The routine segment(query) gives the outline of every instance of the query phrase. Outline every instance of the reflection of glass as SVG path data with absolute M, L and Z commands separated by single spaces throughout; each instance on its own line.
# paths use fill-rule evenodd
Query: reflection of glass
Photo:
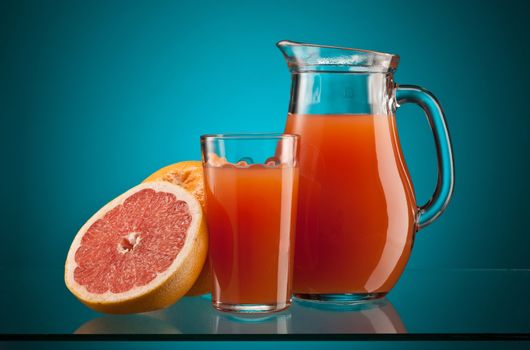
M 181 332 L 176 328 L 170 324 L 159 319 L 158 319 L 144 315 L 113 315 L 93 319 L 80 326 L 74 333 L 77 334 L 180 334 Z
M 186 297 L 171 307 L 170 308 L 149 313 L 149 316 L 157 318 L 173 325 L 184 333 L 193 334 L 248 334 L 252 333 L 259 334 L 285 334 L 291 331 L 290 322 L 291 314 L 287 311 L 271 314 L 229 314 L 219 312 L 211 307 L 211 299 L 208 295 L 199 297 Z
M 237 312 L 269 312 L 282 310 L 291 304 L 291 281 L 294 244 L 294 217 L 296 206 L 298 176 L 297 155 L 298 135 L 254 133 L 256 134 L 229 134 L 205 135 L 201 137 L 205 183 L 206 206 L 209 235 L 209 257 L 213 282 L 212 305 L 219 310 Z
M 292 333 L 369 333 L 407 333 L 406 329 L 398 313 L 390 302 L 385 298 L 377 301 L 347 306 L 349 307 L 328 305 L 323 303 L 307 302 L 302 300 L 296 299 L 290 309 L 292 316 Z
M 286 334 L 291 333 L 291 320 L 292 316 L 289 311 L 284 311 L 284 312 L 264 317 L 263 316 L 255 317 L 248 315 L 233 315 L 216 313 L 214 320 L 213 334 Z

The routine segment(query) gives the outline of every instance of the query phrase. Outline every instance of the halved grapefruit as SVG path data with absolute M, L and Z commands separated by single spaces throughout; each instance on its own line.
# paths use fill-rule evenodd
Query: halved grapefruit
M 204 180 L 202 164 L 200 161 L 182 161 L 162 168 L 157 171 L 144 180 L 143 182 L 164 181 L 179 185 L 192 193 L 198 200 L 203 208 L 203 212 L 206 212 L 204 188 Z M 208 259 L 204 265 L 202 270 L 196 282 L 186 295 L 189 296 L 195 296 L 209 293 L 211 289 L 211 276 Z
M 197 279 L 204 264 L 207 252 L 207 237 L 205 221 L 199 201 L 188 191 L 177 185 L 161 181 L 140 184 L 114 199 L 92 216 L 78 232 L 70 248 L 65 265 L 65 281 L 68 288 L 81 302 L 98 311 L 110 313 L 129 313 L 150 311 L 166 307 L 174 303 L 190 290 Z

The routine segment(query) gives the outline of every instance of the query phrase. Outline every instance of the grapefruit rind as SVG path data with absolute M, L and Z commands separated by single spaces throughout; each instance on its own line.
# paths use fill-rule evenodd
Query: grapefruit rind
M 65 265 L 65 282 L 68 289 L 84 304 L 98 311 L 109 313 L 131 313 L 151 311 L 170 306 L 187 293 L 196 281 L 203 267 L 207 254 L 208 240 L 205 221 L 200 203 L 193 195 L 183 188 L 177 185 L 162 181 L 140 184 L 119 196 L 97 211 L 80 229 L 75 237 L 68 253 Z M 75 254 L 80 245 L 82 238 L 86 232 L 97 220 L 101 218 L 113 208 L 125 202 L 131 195 L 145 189 L 152 189 L 158 192 L 167 192 L 175 195 L 177 199 L 187 202 L 192 221 L 188 229 L 184 244 L 175 259 L 165 271 L 158 273 L 154 280 L 143 286 L 138 286 L 122 293 L 107 292 L 99 294 L 89 292 L 85 286 L 79 284 L 74 278 L 74 271 L 77 266 L 75 259 Z
M 201 161 L 184 161 L 176 163 L 161 168 L 146 178 L 142 182 L 164 181 L 178 185 L 184 188 L 193 194 L 199 201 L 204 211 L 205 207 L 205 200 L 202 163 Z

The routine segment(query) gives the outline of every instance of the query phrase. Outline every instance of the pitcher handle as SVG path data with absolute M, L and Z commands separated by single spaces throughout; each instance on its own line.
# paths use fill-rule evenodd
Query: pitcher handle
M 437 184 L 433 195 L 426 203 L 418 208 L 417 227 L 418 230 L 428 225 L 438 218 L 447 206 L 453 193 L 454 183 L 454 166 L 450 136 L 444 114 L 441 106 L 434 95 L 428 91 L 418 86 L 410 85 L 401 85 L 397 87 L 396 96 L 398 107 L 403 104 L 408 103 L 414 103 L 418 105 L 422 108 L 426 115 L 434 137 L 437 155 L 438 171 Z

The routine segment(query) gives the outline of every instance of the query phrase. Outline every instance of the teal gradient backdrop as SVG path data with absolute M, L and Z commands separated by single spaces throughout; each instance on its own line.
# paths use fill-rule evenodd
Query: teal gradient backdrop
M 282 131 L 285 120 L 291 79 L 281 54 L 273 44 L 282 39 L 364 48 L 400 54 L 402 59 L 395 79 L 402 84 L 420 84 L 433 92 L 444 106 L 454 145 L 457 178 L 453 201 L 441 218 L 418 234 L 409 267 L 424 268 L 529 268 L 528 249 L 530 242 L 526 221 L 529 210 L 528 158 L 530 118 L 527 110 L 530 54 L 528 21 L 529 2 L 499 1 L 315 1 L 0 1 L 0 101 L 2 161 L 1 213 L 3 218 L 0 265 L 6 267 L 24 265 L 62 266 L 71 240 L 79 228 L 97 209 L 162 166 L 184 159 L 199 159 L 199 134 L 217 132 Z M 435 186 L 436 166 L 433 141 L 427 122 L 417 107 L 407 105 L 397 112 L 401 140 L 419 200 L 426 201 Z

